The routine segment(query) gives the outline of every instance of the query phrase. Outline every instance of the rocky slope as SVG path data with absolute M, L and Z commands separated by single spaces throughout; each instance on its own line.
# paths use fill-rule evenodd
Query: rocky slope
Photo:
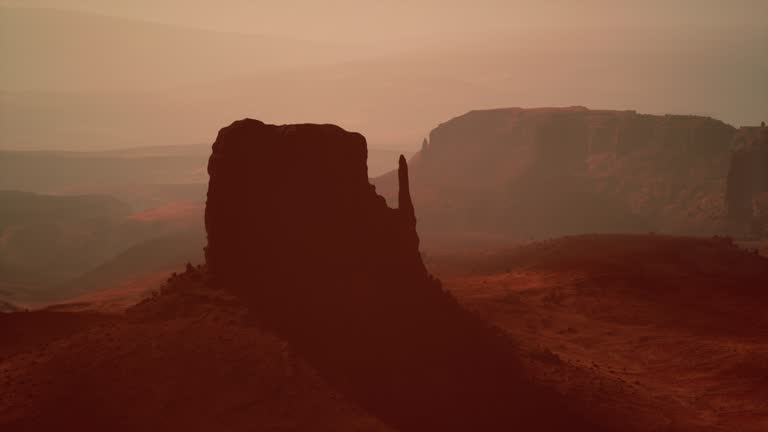
M 704 432 L 765 431 L 768 424 L 768 315 L 764 314 L 768 301 L 768 260 L 724 237 L 700 238 L 653 235 L 600 234 L 565 237 L 482 253 L 466 251 L 430 255 L 427 265 L 463 303 L 510 333 L 519 343 L 542 346 L 560 358 L 565 367 L 539 376 L 541 381 L 548 378 L 574 397 L 590 400 L 589 410 L 609 412 L 625 419 L 624 430 L 652 431 L 671 430 Z
M 723 197 L 730 156 L 730 144 L 736 129 L 724 123 L 707 117 L 669 115 L 663 116 L 639 114 L 633 111 L 608 111 L 571 107 L 531 109 L 511 108 L 470 112 L 440 125 L 432 131 L 423 148 L 411 161 L 414 199 L 419 210 L 420 226 L 426 236 L 466 236 L 525 239 L 585 232 L 640 232 L 711 233 L 721 227 L 725 213 Z M 373 180 L 378 190 L 391 200 L 395 195 L 395 176 L 393 172 Z
M 11 431 L 44 431 L 60 429 L 86 431 L 125 431 L 150 430 L 187 431 L 253 431 L 388 431 L 392 430 L 342 396 L 322 379 L 313 368 L 295 355 L 287 344 L 250 322 L 241 303 L 226 293 L 206 287 L 200 269 L 192 269 L 169 280 L 162 289 L 162 293 L 129 309 L 125 315 L 106 315 L 84 312 L 35 311 L 0 315 L 0 429 Z

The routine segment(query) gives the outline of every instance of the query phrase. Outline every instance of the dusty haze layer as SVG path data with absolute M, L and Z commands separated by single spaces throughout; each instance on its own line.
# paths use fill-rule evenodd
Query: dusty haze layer
M 366 134 L 372 147 L 415 148 L 427 132 L 441 121 L 472 109 L 508 106 L 585 106 L 610 109 L 635 109 L 641 112 L 709 115 L 736 126 L 760 123 L 768 109 L 768 57 L 761 54 L 768 41 L 768 31 L 762 20 L 768 13 L 768 4 L 761 1 L 716 2 L 712 1 L 650 2 L 629 6 L 608 2 L 549 2 L 545 7 L 532 2 L 392 2 L 386 5 L 373 2 L 267 2 L 95 1 L 0 1 L 0 55 L 7 60 L 0 68 L 0 149 L 98 149 L 133 146 L 189 144 L 212 141 L 211 131 L 232 118 L 253 117 L 276 123 L 331 122 Z

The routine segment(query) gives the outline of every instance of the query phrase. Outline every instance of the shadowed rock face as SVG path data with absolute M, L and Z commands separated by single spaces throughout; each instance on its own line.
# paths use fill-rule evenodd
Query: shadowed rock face
M 735 136 L 732 144 L 734 148 L 728 173 L 726 199 L 730 227 L 735 234 L 762 237 L 768 235 L 768 128 L 762 127 L 742 127 Z
M 253 120 L 241 120 L 219 131 L 209 162 L 210 180 L 205 220 L 208 237 L 206 256 L 213 283 L 233 291 L 245 301 L 256 319 L 291 343 L 332 383 L 371 412 L 402 430 L 508 430 L 512 426 L 536 426 L 536 430 L 594 430 L 570 414 L 563 398 L 524 379 L 512 343 L 462 308 L 427 272 L 419 254 L 414 210 L 408 189 L 408 171 L 404 157 L 400 161 L 399 209 L 391 209 L 368 182 L 366 168 L 366 142 L 362 136 L 330 125 L 269 125 Z
M 213 276 L 230 282 L 246 275 L 248 280 L 265 276 L 284 282 L 312 279 L 335 278 L 344 273 L 344 279 L 386 279 L 390 282 L 426 278 L 427 274 L 419 254 L 413 209 L 408 190 L 406 161 L 401 158 L 401 169 L 405 174 L 404 187 L 401 191 L 402 209 L 390 209 L 368 181 L 366 162 L 367 149 L 364 137 L 332 125 L 267 125 L 247 118 L 221 130 L 214 145 L 208 168 L 210 179 L 205 217 L 208 236 L 207 261 Z M 307 295 L 305 287 L 300 287 L 301 295 Z

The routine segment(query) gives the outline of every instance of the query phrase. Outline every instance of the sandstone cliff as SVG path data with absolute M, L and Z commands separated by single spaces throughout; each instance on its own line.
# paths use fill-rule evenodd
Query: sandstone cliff
M 745 235 L 759 238 L 768 237 L 768 129 L 764 125 L 760 127 L 744 127 L 739 130 L 734 137 L 732 145 L 734 149 L 728 173 L 726 199 L 729 227 L 734 234 L 741 236 Z
M 411 161 L 413 199 L 419 209 L 421 233 L 432 236 L 473 235 L 513 239 L 591 232 L 638 232 L 711 233 L 719 229 L 725 213 L 723 195 L 734 128 L 720 121 L 700 116 L 646 115 L 630 111 L 590 110 L 582 107 L 529 109 L 516 108 L 473 111 L 439 125 Z M 390 173 L 373 181 L 388 200 L 395 196 L 395 175 Z
M 442 289 L 440 282 L 428 274 L 420 257 L 415 215 L 408 188 L 408 173 L 405 158 L 399 159 L 399 208 L 391 209 L 368 181 L 366 169 L 366 142 L 362 136 L 330 125 L 268 125 L 255 120 L 241 120 L 219 131 L 209 162 L 210 181 L 205 219 L 208 236 L 207 260 L 213 285 L 232 291 L 246 303 L 254 319 L 289 342 L 336 387 L 378 417 L 402 430 L 507 430 L 515 426 L 540 430 L 595 430 L 576 416 L 563 398 L 523 377 L 512 342 L 460 307 L 453 297 Z
M 427 274 L 419 254 L 413 206 L 410 201 L 405 160 L 401 158 L 404 187 L 400 193 L 401 209 L 390 209 L 368 181 L 366 162 L 367 151 L 365 139 L 359 134 L 347 132 L 333 125 L 297 125 L 275 126 L 248 119 L 236 122 L 221 130 L 213 148 L 208 167 L 210 178 L 205 220 L 208 235 L 207 262 L 214 277 L 227 280 L 247 275 L 249 279 L 267 276 L 275 280 L 288 281 L 305 276 L 320 279 L 339 276 L 343 268 L 344 278 L 380 279 L 383 284 L 396 273 L 400 279 L 426 278 Z

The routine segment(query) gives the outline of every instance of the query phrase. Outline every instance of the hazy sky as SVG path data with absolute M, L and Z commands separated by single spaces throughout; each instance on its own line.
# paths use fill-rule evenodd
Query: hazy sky
M 725 37 L 747 35 L 767 37 L 768 0 L 647 0 L 628 1 L 612 0 L 284 0 L 0 0 L 1 5 L 70 9 L 227 31 L 271 34 L 318 40 L 371 42 L 394 41 L 405 43 L 434 42 L 443 38 L 456 39 L 482 35 L 494 35 L 524 31 L 556 29 L 610 30 L 614 38 L 624 34 L 648 34 L 658 31 L 669 31 L 693 35 L 720 34 Z
M 251 117 L 274 123 L 331 122 L 365 134 L 374 147 L 416 147 L 435 125 L 473 109 L 581 105 L 596 109 L 633 109 L 643 113 L 709 115 L 737 126 L 755 124 L 768 118 L 768 0 L 547 0 L 0 0 L 0 6 L 15 8 L 0 10 L 0 69 L 0 148 L 90 148 L 207 142 L 220 127 L 238 118 Z M 49 8 L 87 13 L 53 11 Z

